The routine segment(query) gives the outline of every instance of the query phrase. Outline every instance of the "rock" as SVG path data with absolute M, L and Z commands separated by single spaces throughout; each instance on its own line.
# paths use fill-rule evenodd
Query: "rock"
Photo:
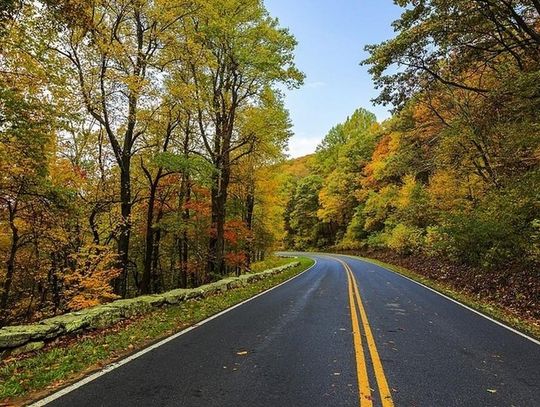
M 10 326 L 0 329 L 0 348 L 10 348 L 22 345 L 32 340 L 41 339 L 47 339 L 55 337 L 60 333 L 60 328 L 58 325 L 50 324 L 34 324 L 32 325 L 28 325 Z
M 46 319 L 40 322 L 40 324 L 49 325 L 58 325 L 63 332 L 69 333 L 85 328 L 89 326 L 89 320 L 88 316 L 81 312 L 73 312 Z
M 101 306 L 94 307 L 81 311 L 86 315 L 89 324 L 89 328 L 97 329 L 104 328 L 108 327 L 118 322 L 124 318 L 124 314 L 122 309 L 118 307 L 108 307 L 106 304 Z
M 169 291 L 163 294 L 162 295 L 162 296 L 167 304 L 177 304 L 185 300 L 187 296 L 187 293 L 191 290 L 183 289 L 178 289 L 170 291 Z
M 128 318 L 147 312 L 152 309 L 152 305 L 148 302 L 144 301 L 140 301 L 137 297 L 132 299 L 124 299 L 115 301 L 103 306 L 110 308 L 118 309 L 121 313 L 123 317 Z
M 249 274 L 244 274 L 240 276 L 239 275 L 239 280 L 241 281 L 243 285 L 245 285 L 249 282 L 249 278 L 253 275 L 248 273 Z
M 204 285 L 198 288 L 202 291 L 203 298 L 204 297 L 206 297 L 227 291 L 228 289 L 226 280 L 221 280 L 216 282 Z
M 240 287 L 242 284 L 241 280 L 237 277 L 232 277 L 222 280 L 225 285 L 226 283 L 226 286 L 228 290 Z
M 152 306 L 153 307 L 158 307 L 162 306 L 165 302 L 165 299 L 163 295 L 160 295 L 157 294 L 153 295 L 148 295 L 142 296 L 135 298 L 139 301 L 144 302 Z
M 203 296 L 203 291 L 197 288 L 195 289 L 190 289 L 186 291 L 188 291 L 186 294 L 185 300 L 200 298 L 204 297 Z
M 14 349 L 10 352 L 10 356 L 13 356 L 29 352 L 36 351 L 43 348 L 46 344 L 42 341 L 37 341 L 35 342 L 30 342 L 25 345 L 18 347 Z
M 28 342 L 31 338 L 31 333 L 17 326 L 11 327 L 5 327 L 0 330 L 0 348 L 11 348 L 19 346 L 24 344 Z

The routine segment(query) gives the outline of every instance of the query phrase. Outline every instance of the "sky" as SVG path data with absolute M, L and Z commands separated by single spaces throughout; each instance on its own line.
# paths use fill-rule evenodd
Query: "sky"
M 359 64 L 367 55 L 363 49 L 366 44 L 374 44 L 393 37 L 394 33 L 391 24 L 401 13 L 401 9 L 390 0 L 265 0 L 265 4 L 270 14 L 279 19 L 281 26 L 287 27 L 297 40 L 296 59 L 297 67 L 307 75 L 304 86 L 298 90 L 286 91 L 286 106 L 290 112 L 294 128 L 294 135 L 289 144 L 289 156 L 298 157 L 312 153 L 322 139 L 333 126 L 342 122 L 358 108 L 363 107 L 375 113 L 380 122 L 389 117 L 388 108 L 381 106 L 374 106 L 371 101 L 378 93 L 365 66 Z

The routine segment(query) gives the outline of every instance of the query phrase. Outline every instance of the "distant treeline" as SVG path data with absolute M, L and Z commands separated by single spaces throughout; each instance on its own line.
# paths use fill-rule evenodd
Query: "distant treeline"
M 381 91 L 378 102 L 395 106 L 394 117 L 379 125 L 374 115 L 361 109 L 329 132 L 314 155 L 297 164 L 289 163 L 281 170 L 288 174 L 283 193 L 287 198 L 285 218 L 286 246 L 298 249 L 334 247 L 340 249 L 378 248 L 391 249 L 404 255 L 419 253 L 459 262 L 489 270 L 511 266 L 540 271 L 540 3 L 533 1 L 403 1 L 409 8 L 394 25 L 398 31 L 395 38 L 382 44 L 366 47 L 371 56 L 365 61 Z M 304 168 L 309 174 L 301 174 L 295 166 Z

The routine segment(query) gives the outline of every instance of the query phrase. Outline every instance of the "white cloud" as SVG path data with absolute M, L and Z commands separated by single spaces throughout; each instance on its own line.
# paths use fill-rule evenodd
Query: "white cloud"
M 293 158 L 304 156 L 315 152 L 316 148 L 320 142 L 320 139 L 316 137 L 310 137 L 302 135 L 296 135 L 291 138 L 289 143 L 288 154 Z

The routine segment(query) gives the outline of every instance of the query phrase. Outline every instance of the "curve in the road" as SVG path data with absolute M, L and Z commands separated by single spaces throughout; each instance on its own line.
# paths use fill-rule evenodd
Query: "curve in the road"
M 52 406 L 198 406 L 315 407 L 348 406 L 504 407 L 508 406 L 533 407 L 540 405 L 540 345 L 418 284 L 384 268 L 362 260 L 338 255 L 309 254 L 318 262 L 311 270 L 276 288 L 164 342 L 66 394 L 43 400 L 38 406 L 50 401 Z

